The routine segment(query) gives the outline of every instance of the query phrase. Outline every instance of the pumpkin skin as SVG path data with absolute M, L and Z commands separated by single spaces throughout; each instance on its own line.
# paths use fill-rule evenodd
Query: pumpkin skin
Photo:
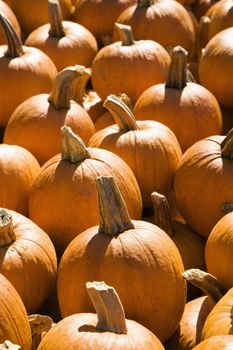
M 209 36 L 209 40 L 221 31 L 230 27 L 232 27 L 233 23 L 233 17 L 232 12 L 233 14 L 232 4 L 230 1 L 222 0 L 220 1 L 219 1 L 215 4 L 206 12 L 206 17 L 207 15 L 210 19 Z
M 125 93 L 132 101 L 133 104 L 145 89 L 154 84 L 164 82 L 166 78 L 170 61 L 169 55 L 161 45 L 150 40 L 131 41 L 130 45 L 126 45 L 123 41 L 114 43 L 106 46 L 98 52 L 93 62 L 92 69 L 92 82 L 94 89 L 101 98 L 103 100 L 105 100 L 109 94 L 117 94 Z M 145 76 L 145 70 L 147 73 Z
M 87 143 L 95 131 L 94 125 L 88 113 L 77 103 L 69 98 L 71 93 L 68 92 L 72 89 L 72 83 L 81 78 L 82 72 L 82 67 L 77 66 L 73 66 L 67 68 L 58 74 L 51 94 L 41 94 L 33 96 L 26 100 L 18 106 L 10 118 L 7 125 L 4 135 L 4 142 L 8 144 L 14 144 L 23 147 L 32 153 L 41 165 L 60 152 L 61 144 L 61 135 L 60 128 L 64 125 L 68 125 Z
M 49 2 L 50 19 L 50 23 L 45 24 L 35 29 L 28 37 L 25 43 L 25 45 L 39 49 L 48 55 L 55 64 L 58 71 L 75 64 L 83 65 L 87 67 L 90 67 L 98 49 L 97 43 L 95 37 L 84 27 L 79 24 L 69 21 L 62 21 L 62 18 L 59 3 Z
M 4 212 L 12 216 L 12 226 L 11 230 L 15 235 L 14 239 L 10 238 L 7 245 L 0 244 L 0 273 L 4 275 L 12 284 L 20 296 L 28 313 L 31 314 L 38 310 L 38 309 L 46 299 L 51 291 L 55 281 L 57 269 L 57 262 L 55 250 L 52 243 L 47 234 L 29 219 L 20 214 L 10 210 L 4 210 Z M 2 238 L 3 229 L 0 226 L 0 237 Z M 0 211 L 0 215 L 3 216 L 3 211 Z
M 185 58 L 185 52 L 181 47 L 176 47 L 173 51 L 173 56 L 166 84 L 157 84 L 146 89 L 141 95 L 137 101 L 134 108 L 134 115 L 137 120 L 154 120 L 164 124 L 172 130 L 176 136 L 183 152 L 184 152 L 197 141 L 211 135 L 221 134 L 222 126 L 222 120 L 220 107 L 214 95 L 202 86 L 196 83 L 188 82 L 182 78 L 186 69 Z
M 224 107 L 229 108 L 233 108 L 233 103 L 231 93 L 233 86 L 231 77 L 233 73 L 233 45 L 231 40 L 233 33 L 233 29 L 231 26 L 230 28 L 223 30 L 217 34 L 209 41 L 204 50 L 200 60 L 199 69 L 199 76 L 201 84 L 214 94 L 220 104 Z M 221 76 L 221 79 L 218 77 Z
M 131 6 L 122 12 L 115 22 L 119 23 L 126 24 L 131 26 L 133 31 L 135 40 L 152 40 L 160 44 L 164 47 L 169 46 L 173 47 L 179 45 L 185 48 L 189 53 L 190 57 L 191 57 L 194 47 L 195 36 L 193 23 L 186 9 L 182 5 L 175 1 L 165 0 L 167 1 L 159 0 L 155 1 L 147 0 L 139 0 L 136 5 Z M 119 38 L 114 31 L 113 40 L 118 42 Z
M 35 158 L 30 152 L 23 148 L 15 145 L 0 144 L 0 171 L 1 181 L 0 202 L 0 206 L 11 209 L 26 216 L 27 216 L 28 212 L 28 203 L 29 193 L 31 189 L 33 183 L 40 171 L 40 167 L 39 164 Z
M 1 0 L 0 3 L 0 10 L 10 21 L 14 27 L 17 32 L 20 37 L 21 35 L 21 30 L 17 19 L 14 13 L 11 9 L 6 3 Z M 4 33 L 4 32 L 1 27 L 0 30 L 0 44 L 6 44 L 6 39 Z
M 216 336 L 206 340 L 200 343 L 200 344 L 193 348 L 193 350 L 228 350 L 232 348 L 233 344 L 233 336 L 227 335 L 229 336 Z
M 186 296 L 186 283 L 182 278 L 183 266 L 180 255 L 175 245 L 165 232 L 156 226 L 148 222 L 131 220 L 133 227 L 128 229 L 121 228 L 121 232 L 114 233 L 109 228 L 109 234 L 99 230 L 103 227 L 104 213 L 108 210 L 107 205 L 112 208 L 110 200 L 100 214 L 102 221 L 101 225 L 92 227 L 77 236 L 66 248 L 59 265 L 57 285 L 59 305 L 63 317 L 76 313 L 93 311 L 92 307 L 87 297 L 84 286 L 86 282 L 93 279 L 106 281 L 109 285 L 114 285 L 125 308 L 126 317 L 137 321 L 153 332 L 163 342 L 174 332 L 178 325 L 184 308 Z M 113 227 L 119 227 L 112 218 Z M 174 316 L 167 318 L 167 314 Z
M 197 232 L 207 238 L 215 225 L 225 214 L 224 210 L 224 203 L 233 203 L 233 192 L 230 185 L 232 178 L 232 170 L 233 164 L 232 160 L 222 156 L 221 143 L 225 138 L 222 136 L 213 136 L 197 142 L 193 146 L 189 148 L 183 156 L 180 164 L 175 174 L 174 187 L 177 205 L 182 215 L 189 225 Z
M 98 175 L 114 175 L 121 190 L 129 209 L 130 214 L 135 218 L 141 218 L 142 206 L 140 191 L 135 177 L 132 171 L 125 162 L 116 155 L 108 151 L 96 148 L 86 148 L 89 154 L 88 158 L 73 163 L 70 161 L 61 159 L 62 155 L 57 155 L 44 164 L 40 173 L 34 183 L 30 193 L 29 208 L 29 215 L 30 219 L 40 226 L 50 237 L 58 253 L 62 253 L 72 239 L 91 225 L 97 224 L 99 220 L 95 180 Z
M 102 37 L 111 36 L 112 34 L 114 24 L 117 18 L 124 9 L 136 3 L 137 0 L 111 0 L 113 1 L 105 0 L 77 0 L 75 6 L 75 11 L 72 17 L 74 21 L 82 25 L 90 31 L 95 37 L 100 45 L 102 44 Z
M 11 7 L 18 19 L 20 23 L 22 30 L 26 36 L 30 33 L 35 29 L 44 24 L 48 22 L 48 0 L 16 0 L 18 1 L 12 0 L 5 0 L 6 3 Z M 61 7 L 64 19 L 70 18 L 72 9 L 71 0 L 59 0 Z
M 0 343 L 2 343 L 6 340 L 9 340 L 14 343 L 22 346 L 22 349 L 31 350 L 32 346 L 31 333 L 27 315 L 26 310 L 21 299 L 15 289 L 9 281 L 0 273 L 0 286 L 1 284 L 0 293 Z

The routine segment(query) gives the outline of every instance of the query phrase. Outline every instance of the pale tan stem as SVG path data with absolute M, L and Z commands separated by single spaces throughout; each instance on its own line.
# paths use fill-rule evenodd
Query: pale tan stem
M 122 99 L 114 95 L 109 95 L 105 101 L 104 100 L 103 106 L 107 109 L 108 109 L 119 128 L 121 130 L 125 132 L 132 130 L 139 130 L 139 128 L 133 114 L 131 110 L 122 100 Z
M 18 345 L 14 344 L 8 340 L 4 340 L 6 341 L 2 344 L 0 344 L 0 350 L 19 350 L 22 348 Z
M 214 303 L 217 303 L 223 296 L 226 292 L 225 288 L 224 287 L 217 279 L 217 278 L 210 274 L 206 272 L 202 271 L 198 269 L 189 269 L 191 270 L 187 270 L 183 273 L 183 277 L 189 282 L 200 289 L 207 295 L 211 298 Z
M 153 192 L 151 195 L 154 217 L 154 224 L 156 225 L 167 233 L 170 237 L 173 236 L 172 223 L 171 218 L 169 205 L 167 200 L 165 196 L 157 192 Z
M 48 100 L 53 106 L 56 110 L 65 109 L 70 109 L 70 101 L 72 97 L 73 91 L 73 81 L 83 76 L 84 68 L 83 66 L 76 65 L 78 66 L 71 66 L 64 69 L 57 74 L 55 81 L 54 80 L 53 88 L 48 98 Z
M 62 13 L 60 5 L 59 0 L 48 0 L 48 9 L 50 25 L 49 36 L 52 37 L 57 38 L 61 38 L 65 36 L 65 33 L 62 22 Z
M 16 240 L 16 236 L 14 230 L 12 219 L 12 215 L 9 213 L 4 209 L 0 209 L 0 247 L 3 247 L 11 244 Z
M 221 144 L 221 157 L 227 158 L 229 159 L 233 159 L 233 127 L 228 133 L 224 139 Z
M 99 209 L 100 218 L 99 233 L 101 233 L 112 236 L 116 236 L 121 233 L 127 230 L 134 228 L 134 226 L 130 218 L 125 202 L 115 181 L 114 177 L 108 176 L 99 176 L 96 181 L 98 195 Z
M 98 317 L 98 322 L 96 328 L 101 331 L 106 332 L 111 332 L 119 334 L 127 334 L 127 329 L 124 310 L 120 300 L 114 288 L 107 285 L 103 282 L 87 282 L 86 285 L 87 291 L 95 309 Z
M 7 46 L 8 46 L 6 51 L 4 54 L 5 57 L 12 58 L 20 57 L 24 55 L 23 47 L 21 39 L 18 34 L 17 32 L 11 23 L 3 13 L 0 13 L 0 23 L 4 31 L 5 36 L 7 41 Z
M 28 318 L 31 330 L 32 342 L 32 350 L 36 350 L 38 347 L 42 339 L 42 336 L 49 331 L 52 327 L 53 321 L 50 317 L 45 315 L 33 314 L 34 315 L 29 315 Z
M 115 23 L 115 27 L 117 31 L 121 42 L 122 42 L 122 46 L 129 46 L 134 45 L 134 40 L 131 26 L 119 23 Z
M 87 150 L 85 145 L 81 138 L 73 132 L 71 128 L 67 126 L 63 126 L 61 129 L 62 138 L 61 157 L 63 160 L 67 160 L 72 163 L 78 163 L 83 161 L 88 158 L 90 158 L 90 154 Z
M 179 89 L 183 89 L 186 85 L 186 81 L 187 61 L 187 51 L 182 48 L 183 47 L 177 46 L 173 49 L 173 51 L 171 57 L 171 63 L 169 68 L 168 77 L 166 83 L 166 88 L 171 88 L 179 90 Z
M 91 74 L 91 68 L 87 68 L 84 66 L 78 65 L 80 66 L 76 66 L 80 74 L 78 78 L 73 82 L 73 94 L 72 98 L 78 103 L 81 105 L 82 105 L 85 98 L 86 92 L 86 88 L 89 78 L 90 80 Z

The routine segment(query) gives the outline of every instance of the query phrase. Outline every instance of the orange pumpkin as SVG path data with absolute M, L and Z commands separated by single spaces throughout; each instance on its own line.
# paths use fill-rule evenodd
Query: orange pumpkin
M 49 0 L 49 6 L 50 22 L 37 28 L 30 34 L 25 42 L 25 45 L 39 49 L 48 55 L 54 63 L 59 71 L 69 66 L 76 64 L 83 65 L 87 67 L 90 67 L 95 56 L 98 50 L 96 39 L 86 28 L 76 23 L 69 21 L 62 21 L 62 16 L 60 6 L 58 0 Z
M 231 1 L 222 0 L 220 1 L 219 1 L 215 4 L 206 12 L 206 17 L 207 15 L 210 19 L 209 33 L 208 38 L 209 40 L 213 37 L 218 33 L 223 30 L 233 26 L 233 6 L 231 2 Z
M 86 73 L 83 66 L 71 66 L 58 73 L 52 90 L 50 94 L 42 94 L 36 95 L 26 100 L 18 106 L 10 118 L 5 131 L 4 138 L 5 143 L 18 145 L 27 149 L 33 154 L 41 165 L 60 152 L 61 144 L 61 135 L 60 128 L 64 125 L 68 125 L 87 143 L 95 131 L 94 125 L 88 113 L 77 103 L 71 99 L 72 91 L 72 84 L 77 80 L 82 79 L 82 75 Z
M 95 148 L 86 148 L 84 144 L 80 138 L 72 132 L 70 127 L 64 126 L 62 129 L 62 149 L 60 154 L 52 158 L 43 165 L 30 193 L 29 213 L 29 217 L 43 229 L 51 238 L 59 255 L 61 254 L 72 239 L 91 225 L 96 225 L 99 219 L 97 197 L 94 180 L 99 175 L 110 175 L 115 176 L 128 206 L 131 216 L 137 219 L 141 218 L 142 204 L 140 191 L 135 177 L 132 171 L 129 167 L 120 157 L 106 150 Z
M 20 38 L 14 28 L 3 14 L 0 14 L 0 22 L 6 34 L 8 45 L 1 45 L 0 48 L 0 126 L 5 126 L 10 116 L 18 105 L 26 99 L 36 94 L 49 91 L 55 78 L 57 71 L 55 66 L 48 56 L 39 50 L 34 48 L 23 46 Z
M 3 13 L 9 20 L 12 24 L 19 36 L 21 36 L 21 30 L 17 19 L 14 13 L 11 9 L 5 2 L 1 0 L 0 3 L 0 9 L 1 13 Z M 0 44 L 6 44 L 6 40 L 3 29 L 1 27 L 0 29 Z
M 85 313 L 72 315 L 64 319 L 56 325 L 46 334 L 37 350 L 47 350 L 71 348 L 82 350 L 103 350 L 107 349 L 126 350 L 139 350 L 143 349 L 152 350 L 164 350 L 164 348 L 156 336 L 147 329 L 135 321 L 125 319 L 124 309 L 115 290 L 103 282 L 88 282 L 86 286 L 88 293 L 95 308 L 97 314 L 89 313 Z
M 100 176 L 97 180 L 97 185 L 99 201 L 100 222 L 99 226 L 91 227 L 76 237 L 69 245 L 63 255 L 59 267 L 57 285 L 60 310 L 63 317 L 82 312 L 91 312 L 93 308 L 86 295 L 84 284 L 91 279 L 104 280 L 108 283 L 115 286 L 125 307 L 126 317 L 137 321 L 153 332 L 163 342 L 173 333 L 178 326 L 184 308 L 186 297 L 186 284 L 181 275 L 183 271 L 183 266 L 180 255 L 175 245 L 165 232 L 153 224 L 144 221 L 130 220 L 129 215 L 114 178 Z

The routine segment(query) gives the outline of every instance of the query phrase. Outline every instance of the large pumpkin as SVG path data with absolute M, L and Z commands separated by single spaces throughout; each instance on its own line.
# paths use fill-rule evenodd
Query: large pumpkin
M 233 203 L 232 176 L 233 166 L 232 155 L 233 131 L 232 129 L 226 137 L 222 136 L 213 136 L 197 142 L 186 151 L 175 174 L 174 187 L 177 205 L 182 215 L 189 225 L 197 232 L 207 238 L 215 225 L 225 214 L 225 209 L 228 203 Z
M 126 163 L 119 157 L 111 152 L 102 149 L 94 148 L 86 148 L 81 139 L 71 131 L 70 127 L 64 126 L 62 129 L 62 149 L 60 154 L 52 158 L 47 162 L 43 166 L 40 173 L 35 181 L 30 194 L 29 217 L 49 234 L 59 254 L 63 251 L 72 239 L 91 225 L 95 225 L 99 222 L 97 197 L 95 185 L 95 180 L 98 175 L 110 175 L 115 176 L 128 206 L 131 216 L 137 219 L 141 218 L 142 205 L 141 200 L 141 196 L 137 181 L 132 171 Z
M 186 297 L 186 284 L 182 277 L 183 267 L 180 255 L 175 245 L 165 232 L 156 226 L 148 222 L 133 220 L 131 221 L 124 202 L 113 178 L 109 177 L 98 177 L 97 184 L 99 200 L 100 222 L 99 226 L 90 227 L 73 240 L 66 249 L 60 263 L 57 282 L 59 306 L 63 317 L 76 313 L 93 311 L 93 309 L 85 291 L 85 283 L 91 279 L 102 280 L 115 286 L 125 307 L 126 317 L 137 321 L 152 331 L 161 341 L 165 341 L 177 328 L 184 308 Z

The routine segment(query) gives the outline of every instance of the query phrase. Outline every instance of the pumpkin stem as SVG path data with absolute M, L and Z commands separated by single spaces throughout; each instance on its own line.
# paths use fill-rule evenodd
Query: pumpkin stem
M 206 44 L 208 41 L 208 35 L 210 23 L 211 22 L 210 18 L 206 16 L 202 16 L 199 22 L 197 30 L 196 37 L 194 53 L 194 60 L 195 58 L 197 62 L 199 62 L 202 54 L 202 50 L 206 45 Z
M 97 324 L 96 329 L 105 332 L 111 332 L 119 334 L 127 334 L 127 329 L 124 310 L 121 302 L 118 295 L 113 287 L 109 286 L 103 282 L 87 282 L 86 285 L 87 291 L 95 309 L 97 314 L 98 320 Z
M 0 209 L 0 247 L 3 247 L 11 244 L 16 240 L 16 236 L 14 231 L 12 219 L 12 215 L 5 210 L 6 209 Z
M 183 89 L 186 85 L 187 58 L 188 52 L 182 48 L 183 47 L 177 46 L 173 49 L 171 56 L 171 63 L 169 69 L 168 76 L 165 87 L 180 90 L 178 89 Z
M 137 3 L 137 8 L 144 8 L 152 6 L 155 2 L 155 0 L 138 0 Z
M 154 217 L 154 224 L 163 230 L 171 237 L 173 236 L 172 223 L 171 217 L 170 214 L 170 210 L 168 202 L 165 196 L 157 192 L 153 192 L 151 195 Z
M 221 157 L 227 158 L 229 159 L 233 159 L 233 127 L 227 134 L 223 141 L 222 140 L 221 147 Z
M 101 233 L 112 236 L 116 236 L 121 233 L 135 227 L 130 219 L 128 211 L 125 202 L 115 181 L 114 177 L 108 176 L 99 176 L 96 180 L 97 190 L 98 194 L 99 212 L 100 218 L 99 233 Z
M 115 95 L 109 95 L 105 101 L 104 100 L 103 107 L 104 107 L 109 110 L 113 117 L 115 122 L 118 126 L 120 130 L 125 132 L 133 130 L 139 130 L 139 128 L 132 112 L 130 108 L 124 103 L 122 98 Z
M 48 9 L 50 26 L 49 35 L 51 37 L 57 38 L 61 38 L 65 36 L 65 32 L 62 23 L 62 14 L 60 5 L 59 0 L 48 0 Z
M 0 344 L 0 350 L 19 350 L 22 348 L 18 345 L 14 344 L 8 340 L 5 340 L 3 344 Z
M 62 144 L 61 157 L 63 160 L 67 160 L 72 163 L 76 163 L 81 162 L 88 158 L 90 158 L 90 155 L 86 148 L 84 143 L 80 137 L 73 132 L 71 128 L 67 126 L 63 126 L 61 129 L 62 139 Z
M 217 303 L 223 296 L 226 292 L 225 288 L 224 287 L 217 279 L 217 278 L 210 274 L 206 272 L 202 271 L 198 269 L 189 269 L 184 272 L 183 275 L 184 278 L 195 286 L 202 290 L 203 292 L 209 296 L 214 303 Z
M 86 68 L 85 66 L 77 65 L 76 66 L 78 72 L 79 70 L 79 77 L 73 82 L 72 97 L 75 101 L 81 105 L 83 104 L 83 100 L 85 99 L 86 92 L 86 88 L 89 78 L 90 80 L 91 74 L 91 68 Z
M 120 38 L 121 43 L 122 41 L 122 46 L 129 46 L 134 45 L 134 41 L 133 34 L 131 26 L 119 23 L 115 23 L 115 27 Z
M 73 90 L 73 86 L 72 84 L 74 80 L 81 77 L 83 73 L 83 67 L 77 66 L 71 66 L 64 69 L 58 73 L 55 80 L 53 84 L 53 88 L 48 98 L 48 100 L 53 106 L 56 110 L 65 109 L 70 109 L 70 101 L 72 97 Z
M 29 315 L 28 318 L 31 330 L 32 340 L 32 350 L 36 350 L 38 347 L 42 339 L 42 336 L 49 331 L 52 327 L 53 321 L 50 317 L 45 315 L 33 314 L 34 315 Z
M 229 214 L 227 213 L 233 212 L 233 203 L 224 203 L 223 206 L 222 211 L 223 209 L 224 214 Z
M 0 13 L 0 23 L 4 31 L 7 42 L 8 47 L 5 53 L 4 54 L 5 57 L 12 58 L 20 57 L 24 55 L 23 47 L 21 39 L 15 29 L 11 23 L 3 13 Z

